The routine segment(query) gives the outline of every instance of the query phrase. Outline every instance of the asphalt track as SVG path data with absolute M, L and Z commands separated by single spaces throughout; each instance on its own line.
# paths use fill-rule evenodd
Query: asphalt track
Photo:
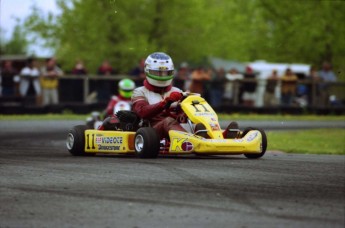
M 345 227 L 345 156 L 325 155 L 303 155 L 279 153 L 270 151 L 261 159 L 255 160 L 247 159 L 243 156 L 221 156 L 199 157 L 194 156 L 174 157 L 162 157 L 157 159 L 145 160 L 129 156 L 72 157 L 65 148 L 65 138 L 69 126 L 80 123 L 72 121 L 34 121 L 6 122 L 0 121 L 0 227 L 159 227 L 316 227 Z M 263 127 L 252 123 L 256 127 Z

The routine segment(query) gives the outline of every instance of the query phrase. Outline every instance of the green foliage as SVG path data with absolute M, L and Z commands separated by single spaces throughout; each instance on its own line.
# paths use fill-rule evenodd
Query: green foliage
M 300 62 L 306 62 L 320 65 L 325 60 L 332 61 L 338 68 L 344 62 L 345 44 L 345 39 L 343 39 L 345 32 L 345 27 L 342 25 L 345 20 L 345 3 L 342 1 L 288 1 L 260 0 L 259 7 L 266 22 L 272 26 L 271 33 L 272 39 L 269 40 L 271 48 L 266 52 L 269 54 L 266 58 L 272 60 L 283 62 L 289 62 L 293 61 Z
M 26 34 L 23 30 L 22 26 L 19 24 L 17 24 L 14 29 L 11 38 L 8 40 L 4 40 L 4 38 L 2 38 L 0 39 L 5 41 L 1 42 L 1 44 L 0 49 L 1 47 L 1 54 L 8 54 L 6 55 L 15 54 L 27 54 L 28 42 L 26 38 Z
M 105 59 L 109 59 L 113 66 L 124 73 L 153 51 L 166 51 L 172 56 L 177 64 L 183 61 L 200 62 L 208 56 L 214 56 L 242 61 L 252 61 L 258 59 L 264 59 L 274 62 L 301 62 L 313 64 L 319 66 L 323 60 L 329 60 L 333 62 L 336 69 L 342 69 L 345 61 L 345 41 L 344 37 L 345 5 L 344 1 L 298 1 L 254 0 L 217 0 L 213 1 L 203 0 L 135 0 L 131 1 L 109 0 L 96 1 L 92 0 L 56 0 L 62 12 L 59 16 L 46 15 L 37 8 L 33 8 L 33 13 L 26 19 L 26 29 L 44 38 L 50 47 L 56 47 L 56 53 L 65 68 L 70 70 L 77 59 L 83 59 L 91 72 L 95 72 L 98 65 Z

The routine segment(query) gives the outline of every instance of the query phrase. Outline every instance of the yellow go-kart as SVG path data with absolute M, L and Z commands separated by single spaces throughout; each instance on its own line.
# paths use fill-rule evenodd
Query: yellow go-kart
M 184 93 L 184 96 L 175 109 L 176 112 L 171 112 L 171 109 L 166 110 L 171 116 L 177 119 L 187 132 L 172 130 L 169 131 L 169 138 L 165 139 L 161 139 L 153 128 L 149 126 L 146 121 L 140 120 L 138 116 L 130 111 L 119 111 L 116 115 L 119 121 L 115 123 L 110 129 L 102 130 L 88 129 L 87 125 L 79 125 L 74 127 L 69 131 L 66 142 L 67 148 L 72 155 L 81 156 L 99 154 L 97 153 L 110 154 L 134 154 L 141 158 L 157 158 L 160 154 L 169 155 L 196 154 L 197 155 L 236 155 L 243 154 L 248 158 L 259 158 L 264 155 L 267 147 L 267 138 L 265 132 L 261 129 L 247 128 L 243 131 L 238 130 L 237 137 L 232 139 L 224 138 L 223 133 L 218 121 L 218 116 L 209 104 L 199 94 L 189 93 Z M 205 126 L 198 130 L 196 126 Z

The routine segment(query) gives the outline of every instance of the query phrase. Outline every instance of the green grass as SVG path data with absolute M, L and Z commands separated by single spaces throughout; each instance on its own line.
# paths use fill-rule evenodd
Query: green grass
M 312 129 L 314 130 L 292 131 L 273 131 L 267 133 L 268 141 L 268 146 L 267 150 L 276 150 L 291 153 L 318 154 L 338 154 L 345 155 L 345 129 Z
M 345 121 L 345 116 L 343 115 L 288 115 L 278 114 L 274 115 L 262 114 L 218 114 L 219 119 L 224 120 L 235 120 L 233 121 L 240 120 L 261 120 L 282 121 L 287 121 L 291 120 L 300 121 L 318 121 L 337 120 L 341 120 Z

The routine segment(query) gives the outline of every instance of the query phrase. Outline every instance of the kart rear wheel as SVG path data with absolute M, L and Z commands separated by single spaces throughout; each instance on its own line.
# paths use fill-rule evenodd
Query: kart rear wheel
M 67 136 L 66 143 L 67 148 L 70 153 L 75 156 L 87 156 L 94 155 L 94 153 L 85 153 L 84 149 L 85 141 L 85 136 L 84 134 L 85 130 L 90 129 L 88 126 L 84 125 L 77 125 L 70 129 Z
M 158 135 L 155 129 L 150 127 L 144 127 L 139 129 L 138 129 L 137 133 L 136 131 L 134 146 L 135 144 L 135 151 L 138 157 L 143 158 L 157 158 L 158 154 L 159 154 L 160 144 L 160 140 Z
M 247 133 L 251 130 L 257 130 L 261 133 L 262 137 L 261 148 L 261 153 L 255 154 L 244 154 L 245 156 L 246 157 L 250 159 L 256 159 L 261 157 L 265 154 L 267 147 L 267 137 L 264 131 L 265 130 L 260 129 L 248 128 L 248 132 L 246 132 Z M 245 132 L 246 130 L 243 132 L 244 134 Z

